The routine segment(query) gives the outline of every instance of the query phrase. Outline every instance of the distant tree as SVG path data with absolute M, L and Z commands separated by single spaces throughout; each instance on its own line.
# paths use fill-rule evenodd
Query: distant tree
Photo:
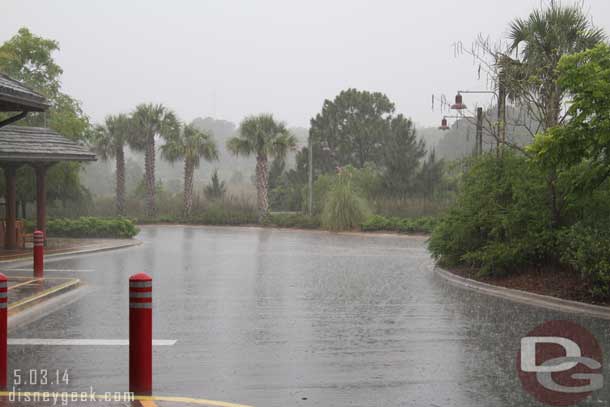
M 114 158 L 116 162 L 116 210 L 118 216 L 125 216 L 126 189 L 125 191 L 125 159 L 124 148 L 128 141 L 130 128 L 130 118 L 125 114 L 107 116 L 103 125 L 98 125 L 94 134 L 93 143 L 95 151 L 100 157 L 104 161 Z
M 160 104 L 139 104 L 132 115 L 133 125 L 133 133 L 130 139 L 130 146 L 137 151 L 144 151 L 145 155 L 145 174 L 147 195 L 146 196 L 146 215 L 151 218 L 156 214 L 155 191 L 155 155 L 156 151 L 155 146 L 155 141 L 158 136 L 167 139 L 176 138 L 179 131 L 179 123 L 173 111 Z
M 235 124 L 231 122 L 224 120 L 215 119 L 210 117 L 206 117 L 205 119 L 199 118 L 194 119 L 190 124 L 199 130 L 204 132 L 213 134 L 217 140 L 222 140 L 229 137 L 235 132 Z
M 351 89 L 340 92 L 333 101 L 325 100 L 321 112 L 311 119 L 310 137 L 313 137 L 315 162 L 326 172 L 334 172 L 336 166 L 352 165 L 358 168 L 363 168 L 366 162 L 373 162 L 379 164 L 382 159 L 382 149 L 383 139 L 388 129 L 389 117 L 394 111 L 394 105 L 386 95 L 377 92 L 373 93 Z M 328 157 L 327 148 L 332 156 Z M 322 146 L 327 143 L 326 149 Z
M 390 195 L 399 196 L 403 197 L 414 190 L 417 171 L 420 166 L 420 160 L 425 156 L 425 143 L 417 138 L 415 128 L 411 120 L 400 114 L 391 119 L 388 132 L 383 144 L 383 162 L 385 170 L 383 176 L 383 181 L 384 191 Z
M 144 173 L 142 167 L 133 157 L 127 158 L 125 167 L 126 167 L 125 175 L 126 181 L 126 190 L 128 191 L 128 195 L 132 194 L 144 178 Z
M 162 156 L 170 162 L 174 162 L 178 160 L 184 160 L 184 215 L 188 217 L 191 213 L 193 201 L 193 178 L 194 170 L 199 167 L 202 158 L 209 161 L 218 159 L 218 152 L 217 147 L 211 135 L 205 132 L 200 131 L 191 125 L 185 125 L 181 132 L 167 138 L 167 142 L 161 148 Z
M 245 182 L 245 178 L 244 174 L 240 171 L 238 170 L 234 170 L 230 178 L 230 183 L 239 184 L 241 184 Z
M 268 185 L 270 191 L 277 187 L 280 183 L 283 175 L 284 175 L 286 166 L 285 159 L 281 157 L 276 157 L 272 162 L 269 172 L 269 176 Z
M 211 178 L 211 182 L 205 188 L 205 194 L 207 198 L 211 200 L 215 200 L 222 199 L 226 192 L 225 182 L 220 180 L 218 174 L 218 170 L 215 170 Z
M 133 197 L 140 201 L 145 200 L 148 193 L 147 188 L 147 181 L 145 176 L 143 176 L 136 185 L 133 191 Z M 155 193 L 156 196 L 167 196 L 167 190 L 162 180 L 156 180 Z
M 437 160 L 434 148 L 423 163 L 415 179 L 415 184 L 417 188 L 421 193 L 424 199 L 427 200 L 434 195 L 435 191 L 441 183 L 443 178 L 444 163 L 443 160 Z
M 229 151 L 236 155 L 246 155 L 244 156 L 256 155 L 256 177 L 257 199 L 260 220 L 266 216 L 269 210 L 268 195 L 268 160 L 269 156 L 276 158 L 281 157 L 285 157 L 288 151 L 296 147 L 296 140 L 294 136 L 290 134 L 283 123 L 275 121 L 272 115 L 268 114 L 260 114 L 262 115 L 247 117 L 240 125 L 238 135 L 230 139 L 227 144 Z
M 299 211 L 306 207 L 307 203 L 306 196 L 306 190 L 308 179 L 308 147 L 303 147 L 296 153 L 295 160 L 295 167 L 287 170 L 284 161 L 277 161 L 275 159 L 270 172 L 269 191 L 270 189 L 270 205 L 274 210 L 291 211 Z

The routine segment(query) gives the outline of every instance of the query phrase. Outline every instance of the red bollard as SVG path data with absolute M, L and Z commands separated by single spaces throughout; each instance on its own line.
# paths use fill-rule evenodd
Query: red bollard
M 152 395 L 152 278 L 145 273 L 140 273 L 130 277 L 129 284 L 129 391 L 139 395 Z
M 7 327 L 8 309 L 8 279 L 4 274 L 0 273 L 0 390 L 7 390 L 8 363 Z
M 34 278 L 43 278 L 44 274 L 44 234 L 41 230 L 36 230 L 33 234 L 33 240 L 34 248 L 33 246 L 34 264 Z

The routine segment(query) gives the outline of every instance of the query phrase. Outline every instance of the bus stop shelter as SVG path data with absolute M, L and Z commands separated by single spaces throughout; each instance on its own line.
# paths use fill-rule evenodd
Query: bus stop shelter
M 6 250 L 17 250 L 17 238 L 16 234 L 17 214 L 16 190 L 17 186 L 17 170 L 24 165 L 29 165 L 34 168 L 36 181 L 36 222 L 38 230 L 46 231 L 46 177 L 49 167 L 58 162 L 65 161 L 93 161 L 97 158 L 87 147 L 72 141 L 52 130 L 47 128 L 17 126 L 12 124 L 24 118 L 31 112 L 43 112 L 49 108 L 49 104 L 46 98 L 20 83 L 0 73 L 0 112 L 18 112 L 0 121 L 0 166 L 3 170 L 6 182 L 5 201 L 4 245 Z

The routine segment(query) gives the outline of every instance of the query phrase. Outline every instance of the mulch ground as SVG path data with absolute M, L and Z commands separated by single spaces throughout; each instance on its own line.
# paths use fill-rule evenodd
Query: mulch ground
M 505 276 L 489 276 L 481 277 L 477 275 L 478 270 L 467 268 L 449 269 L 449 271 L 457 275 L 478 281 L 502 287 L 525 291 L 564 299 L 598 305 L 610 305 L 610 298 L 602 299 L 593 297 L 590 293 L 590 287 L 588 283 L 583 281 L 578 274 L 570 271 L 556 268 L 534 269 L 526 270 L 518 273 Z

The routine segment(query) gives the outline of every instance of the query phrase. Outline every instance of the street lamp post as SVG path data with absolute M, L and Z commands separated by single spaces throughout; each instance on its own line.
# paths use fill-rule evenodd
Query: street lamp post
M 483 109 L 480 107 L 478 107 L 476 117 L 476 130 L 475 151 L 475 155 L 481 155 L 483 151 L 482 143 L 483 129 Z M 441 126 L 439 126 L 439 130 L 445 131 L 450 130 L 447 119 L 452 118 L 458 119 L 469 118 L 471 119 L 475 117 L 460 115 L 458 116 L 444 116 L 441 123 Z M 465 106 L 462 102 L 462 106 L 466 107 Z
M 308 173 L 308 215 L 312 217 L 313 211 L 313 139 L 311 135 L 309 137 L 308 149 L 309 149 L 308 153 L 309 158 Z M 323 151 L 330 151 L 330 148 L 325 140 L 320 143 Z
M 482 141 L 483 137 L 483 108 L 478 106 L 477 110 L 477 114 L 476 116 L 477 120 L 476 137 L 476 141 L 477 145 L 476 150 L 477 155 L 482 155 L 483 151 L 483 145 Z
M 497 94 L 495 91 L 468 91 L 458 90 L 456 98 L 456 104 L 452 105 L 451 109 L 461 110 L 467 108 L 462 102 L 462 94 L 492 94 L 496 96 L 498 100 L 497 105 L 498 112 L 497 115 L 497 127 L 498 131 L 497 144 L 497 154 L 500 155 L 500 144 L 505 144 L 506 140 L 506 89 L 503 81 L 499 81 Z M 459 99 L 459 105 L 458 102 L 458 97 Z

